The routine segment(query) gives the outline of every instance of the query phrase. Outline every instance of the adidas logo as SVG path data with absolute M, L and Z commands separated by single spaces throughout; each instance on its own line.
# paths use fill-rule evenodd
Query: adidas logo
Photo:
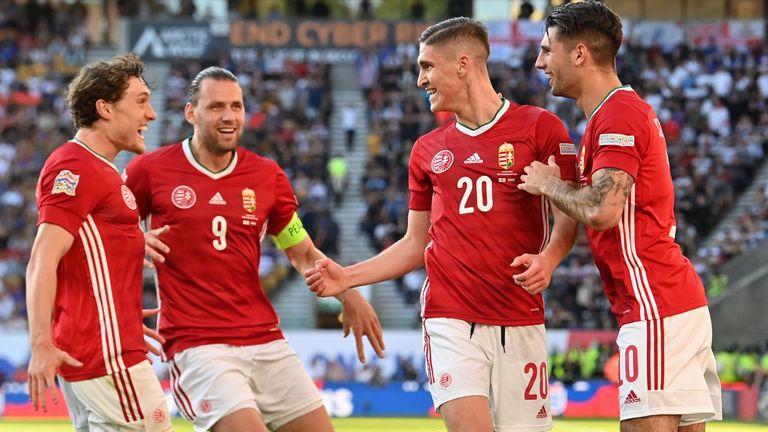
M 214 205 L 225 205 L 227 204 L 219 192 L 218 192 L 209 200 L 209 204 Z
M 641 400 L 632 389 L 629 393 L 627 396 L 624 401 L 624 404 L 638 403 L 642 401 Z
M 464 164 L 479 164 L 483 163 L 483 161 L 480 157 L 477 152 L 475 152 L 469 157 L 464 161 Z
M 544 419 L 548 417 L 548 414 L 546 409 L 543 405 L 536 416 L 537 419 Z

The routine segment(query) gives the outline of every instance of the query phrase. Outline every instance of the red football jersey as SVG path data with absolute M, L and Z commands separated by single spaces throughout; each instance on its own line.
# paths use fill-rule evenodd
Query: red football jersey
M 414 145 L 409 165 L 410 210 L 431 211 L 430 243 L 425 250 L 427 276 L 421 296 L 423 318 L 446 317 L 493 325 L 531 325 L 544 323 L 544 308 L 541 295 L 532 295 L 514 283 L 513 275 L 523 272 L 524 268 L 511 268 L 510 264 L 516 256 L 526 253 L 540 253 L 549 239 L 549 202 L 516 188 L 524 167 L 535 161 L 545 162 L 553 154 L 561 168 L 563 178 L 576 181 L 575 164 L 576 151 L 561 121 L 553 114 L 540 108 L 514 104 L 504 99 L 503 105 L 492 121 L 475 129 L 470 129 L 454 120 L 419 138 Z
M 262 289 L 259 276 L 260 242 L 266 232 L 274 236 L 287 226 L 297 209 L 297 201 L 286 175 L 274 162 L 239 147 L 229 166 L 221 172 L 213 173 L 196 161 L 191 151 L 189 139 L 181 143 L 164 147 L 136 158 L 126 166 L 126 181 L 136 196 L 141 217 L 149 220 L 152 228 L 170 225 L 170 231 L 161 238 L 171 248 L 164 263 L 156 262 L 160 305 L 159 331 L 166 339 L 165 354 L 170 358 L 179 351 L 200 345 L 220 343 L 239 346 L 263 343 L 282 338 L 277 315 Z
M 114 165 L 79 142 L 73 141 L 64 144 L 54 151 L 47 160 L 41 172 L 36 192 L 39 211 L 38 224 L 47 223 L 62 227 L 74 236 L 74 243 L 60 261 L 57 270 L 57 290 L 54 306 L 52 331 L 55 345 L 83 363 L 83 367 L 77 368 L 62 364 L 60 374 L 68 381 L 80 381 L 120 372 L 144 360 L 146 351 L 142 331 L 142 267 L 144 252 L 144 241 L 134 198 Z
M 613 90 L 591 115 L 583 137 L 579 160 L 580 182 L 582 186 L 591 184 L 592 173 L 603 168 L 616 168 L 625 171 L 635 179 L 618 226 L 602 231 L 587 228 L 587 232 L 596 263 L 599 269 L 606 294 L 619 325 L 640 320 L 653 320 L 691 310 L 707 304 L 703 285 L 692 265 L 674 241 L 676 226 L 674 210 L 674 192 L 667 153 L 667 148 L 661 126 L 652 108 L 627 85 Z

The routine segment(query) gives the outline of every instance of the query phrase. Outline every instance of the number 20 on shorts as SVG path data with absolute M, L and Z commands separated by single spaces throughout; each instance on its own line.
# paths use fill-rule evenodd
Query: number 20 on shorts
M 530 362 L 524 365 L 524 373 L 529 376 L 528 383 L 525 390 L 524 399 L 529 400 L 546 399 L 548 395 L 548 382 L 547 363 L 543 362 L 538 365 L 532 362 Z M 538 386 L 536 385 L 538 380 Z

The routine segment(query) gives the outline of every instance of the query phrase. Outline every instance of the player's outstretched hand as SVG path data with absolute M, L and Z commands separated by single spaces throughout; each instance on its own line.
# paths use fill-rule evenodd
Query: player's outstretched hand
M 546 166 L 540 162 L 535 161 L 530 165 L 524 168 L 525 174 L 520 176 L 521 183 L 518 184 L 518 188 L 534 195 L 542 195 L 549 185 L 561 178 L 560 169 L 557 164 L 554 156 L 549 156 Z
M 525 267 L 524 271 L 513 276 L 515 282 L 533 295 L 539 293 L 548 287 L 554 267 L 543 255 L 524 254 L 515 258 L 511 264 L 511 267 Z
M 353 289 L 345 292 L 339 299 L 342 303 L 342 312 L 343 334 L 346 338 L 351 330 L 355 337 L 358 356 L 361 363 L 366 364 L 365 350 L 363 342 L 363 336 L 367 337 L 370 344 L 378 357 L 383 358 L 385 348 L 381 325 L 376 313 L 372 307 L 357 290 Z
M 327 258 L 316 260 L 315 267 L 304 272 L 305 281 L 310 290 L 317 294 L 318 296 L 323 297 L 335 296 L 343 293 L 350 288 L 345 271 L 339 264 L 332 260 Z
M 150 269 L 155 268 L 153 261 L 164 262 L 165 258 L 164 254 L 170 253 L 170 248 L 158 238 L 169 231 L 170 227 L 166 225 L 162 227 L 154 229 L 144 233 L 145 241 L 145 254 L 153 260 L 144 259 L 144 266 Z
M 161 345 L 165 343 L 165 340 L 159 333 L 143 324 L 142 323 L 143 334 L 156 341 Z M 161 356 L 162 353 L 160 349 L 155 346 L 148 341 L 145 340 L 145 346 L 147 350 L 157 356 Z M 160 310 L 158 307 L 154 309 L 143 309 L 142 314 L 143 318 L 151 317 L 158 314 Z M 152 363 L 151 357 L 147 354 L 147 359 Z
M 41 408 L 43 412 L 47 412 L 47 394 L 50 389 L 51 391 L 52 400 L 56 405 L 58 402 L 55 390 L 56 385 L 55 376 L 58 368 L 65 363 L 74 367 L 83 367 L 82 363 L 72 357 L 67 353 L 57 348 L 52 343 L 48 342 L 38 344 L 32 347 L 30 360 L 28 368 L 28 377 L 29 395 L 34 407 L 36 411 Z

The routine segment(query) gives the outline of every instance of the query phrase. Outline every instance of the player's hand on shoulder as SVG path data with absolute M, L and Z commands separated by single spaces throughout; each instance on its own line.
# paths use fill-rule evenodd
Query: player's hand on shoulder
M 342 310 L 341 319 L 343 326 L 343 334 L 346 338 L 351 331 L 355 337 L 358 356 L 360 362 L 366 364 L 365 348 L 363 341 L 363 336 L 365 336 L 378 357 L 383 358 L 385 347 L 381 325 L 377 315 L 374 309 L 356 289 L 352 289 L 347 291 L 337 298 L 342 302 Z
M 144 233 L 145 243 L 145 254 L 153 260 L 151 261 L 145 258 L 144 262 L 144 266 L 150 269 L 156 268 L 152 262 L 156 261 L 161 263 L 165 261 L 165 254 L 169 253 L 170 249 L 164 242 L 160 240 L 160 237 L 168 232 L 170 228 L 167 224 L 163 227 L 154 229 Z
M 350 288 L 347 282 L 345 271 L 339 264 L 332 260 L 327 258 L 316 260 L 315 267 L 304 271 L 305 282 L 311 291 L 322 297 L 334 296 L 342 293 Z
M 41 408 L 43 412 L 47 412 L 47 393 L 49 389 L 54 390 L 56 385 L 55 380 L 56 373 L 59 367 L 63 364 L 67 364 L 74 367 L 83 367 L 82 363 L 72 357 L 67 353 L 55 347 L 51 342 L 33 345 L 28 370 L 28 378 L 29 394 L 35 410 Z M 52 395 L 53 403 L 58 403 L 55 391 Z
M 515 258 L 511 264 L 512 268 L 524 268 L 522 272 L 514 275 L 513 278 L 516 283 L 531 294 L 537 294 L 544 290 L 549 285 L 553 269 L 551 264 L 543 255 L 529 254 L 524 254 Z

